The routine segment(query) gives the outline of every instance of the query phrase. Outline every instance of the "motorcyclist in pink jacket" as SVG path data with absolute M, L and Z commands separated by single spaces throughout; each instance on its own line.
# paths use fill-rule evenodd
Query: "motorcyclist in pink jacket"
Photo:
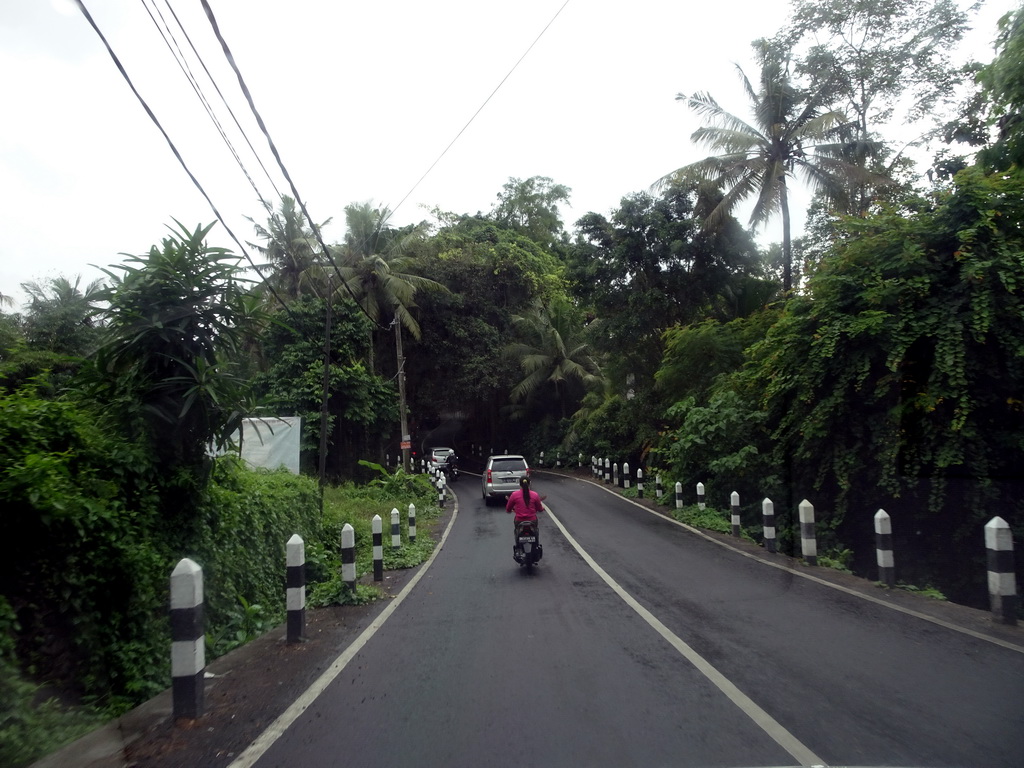
M 522 522 L 531 521 L 536 522 L 538 513 L 543 511 L 542 501 L 547 496 L 540 496 L 537 492 L 530 490 L 530 482 L 528 476 L 520 477 L 519 489 L 511 494 L 506 504 L 506 513 L 515 513 L 513 533 L 514 541 L 514 553 L 517 549 L 518 541 L 519 527 Z M 537 548 L 541 549 L 538 523 L 537 527 Z

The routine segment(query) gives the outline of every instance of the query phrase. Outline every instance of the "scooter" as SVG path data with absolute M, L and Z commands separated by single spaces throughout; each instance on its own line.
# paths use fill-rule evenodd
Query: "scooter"
M 458 480 L 459 474 L 458 464 L 454 462 L 450 463 L 446 462 L 442 466 L 442 470 L 444 473 L 448 482 L 452 483 Z
M 542 558 L 543 551 L 539 539 L 539 529 L 538 522 L 533 520 L 524 520 L 515 524 L 515 534 L 516 542 L 513 555 L 516 562 L 529 569 Z

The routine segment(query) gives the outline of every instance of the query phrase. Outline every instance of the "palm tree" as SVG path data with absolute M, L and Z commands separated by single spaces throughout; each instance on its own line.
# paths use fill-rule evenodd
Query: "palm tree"
M 95 325 L 96 305 L 99 300 L 103 284 L 102 279 L 94 280 L 83 288 L 80 274 L 72 282 L 63 275 L 41 281 L 29 281 L 20 285 L 29 298 L 24 320 L 26 337 L 30 344 L 62 354 L 83 356 L 93 351 L 97 342 L 98 330 Z
M 293 198 L 285 195 L 281 198 L 279 211 L 274 211 L 269 204 L 265 204 L 268 220 L 266 227 L 256 223 L 254 219 L 246 217 L 254 226 L 257 235 L 265 241 L 264 245 L 246 242 L 264 256 L 266 263 L 257 266 L 261 268 L 272 268 L 275 272 L 265 279 L 265 284 L 278 290 L 287 298 L 301 298 L 309 270 L 317 263 L 317 241 L 320 230 L 331 222 L 331 218 L 313 227 L 307 226 L 302 213 Z
M 575 384 L 578 391 L 592 387 L 602 381 L 601 372 L 589 345 L 580 338 L 581 327 L 578 316 L 571 304 L 565 300 L 556 300 L 547 305 L 538 303 L 532 306 L 527 314 L 513 317 L 515 325 L 526 341 L 510 344 L 505 350 L 507 355 L 518 362 L 525 375 L 510 392 L 512 402 L 521 402 L 548 385 L 553 389 L 564 419 L 566 395 Z
M 414 259 L 405 254 L 406 249 L 425 233 L 421 225 L 395 229 L 386 224 L 391 214 L 387 208 L 374 209 L 370 202 L 348 205 L 345 209 L 347 228 L 339 272 L 347 287 L 369 318 L 378 325 L 396 318 L 415 338 L 420 339 L 420 327 L 410 311 L 415 304 L 413 299 L 418 288 L 434 289 L 442 287 L 436 282 L 408 271 Z
M 347 230 L 338 271 L 345 284 L 339 289 L 354 298 L 367 316 L 380 329 L 387 321 L 394 328 L 396 349 L 400 404 L 402 441 L 407 437 L 404 366 L 401 331 L 403 326 L 418 340 L 421 336 L 420 326 L 410 311 L 415 306 L 414 297 L 418 290 L 446 290 L 441 284 L 409 271 L 414 259 L 405 254 L 405 249 L 425 235 L 424 225 L 414 225 L 398 229 L 388 226 L 390 211 L 385 207 L 375 209 L 370 202 L 351 204 L 345 208 Z M 409 449 L 403 449 L 403 466 L 408 469 Z M 371 328 L 370 371 L 374 366 L 372 332 Z
M 707 223 L 714 227 L 742 201 L 754 196 L 756 200 L 750 219 L 751 226 L 763 225 L 776 212 L 781 213 L 783 228 L 783 288 L 786 292 L 792 288 L 792 249 L 788 183 L 791 178 L 800 177 L 823 195 L 831 204 L 846 210 L 850 179 L 866 179 L 871 176 L 862 166 L 844 159 L 852 155 L 863 156 L 877 149 L 871 142 L 852 142 L 849 122 L 839 112 L 822 110 L 820 93 L 806 93 L 794 86 L 788 71 L 788 63 L 778 51 L 762 42 L 755 45 L 760 51 L 761 69 L 759 89 L 755 90 L 741 68 L 737 67 L 754 115 L 754 122 L 750 123 L 724 110 L 709 93 L 677 94 L 677 100 L 683 100 L 709 123 L 692 133 L 691 140 L 706 145 L 718 153 L 665 176 L 657 184 L 663 185 L 681 177 L 692 175 L 712 181 L 725 189 L 724 196 L 708 217 Z

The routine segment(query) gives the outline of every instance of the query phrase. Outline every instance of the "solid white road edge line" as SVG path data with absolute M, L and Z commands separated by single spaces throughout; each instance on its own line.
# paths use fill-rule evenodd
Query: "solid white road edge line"
M 335 660 L 327 670 L 302 694 L 255 740 L 227 768 L 251 768 L 288 728 L 334 680 L 382 626 L 410 593 L 432 564 L 444 545 L 458 514 L 458 499 L 454 498 L 453 514 L 442 536 L 431 555 L 409 582 L 378 616 Z
M 803 766 L 822 766 L 826 763 L 815 754 L 694 650 L 670 630 L 604 571 L 571 535 L 545 503 L 545 509 L 552 521 L 585 561 L 625 603 L 637 613 L 715 686 L 720 690 L 770 737 Z
M 787 565 L 766 560 L 737 548 L 709 535 L 698 529 L 650 509 L 630 499 L 623 497 L 614 490 L 584 479 L 553 473 L 560 477 L 567 477 L 582 482 L 589 482 L 599 489 L 617 496 L 623 501 L 633 505 L 667 522 L 682 528 L 712 543 L 760 563 L 808 580 L 821 585 L 937 625 L 974 638 L 986 641 L 1006 649 L 1024 654 L 1024 647 L 923 613 L 887 602 L 879 598 L 833 583 Z

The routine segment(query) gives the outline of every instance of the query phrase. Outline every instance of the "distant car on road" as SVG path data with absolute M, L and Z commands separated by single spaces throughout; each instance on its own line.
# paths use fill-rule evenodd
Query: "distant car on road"
M 524 475 L 530 476 L 530 469 L 525 458 L 521 455 L 495 455 L 488 457 L 482 472 L 482 497 L 488 505 L 492 499 L 504 499 L 519 488 L 519 479 Z
M 446 447 L 435 447 L 430 449 L 428 456 L 428 471 L 433 472 L 442 469 L 448 457 L 455 454 L 454 448 Z

